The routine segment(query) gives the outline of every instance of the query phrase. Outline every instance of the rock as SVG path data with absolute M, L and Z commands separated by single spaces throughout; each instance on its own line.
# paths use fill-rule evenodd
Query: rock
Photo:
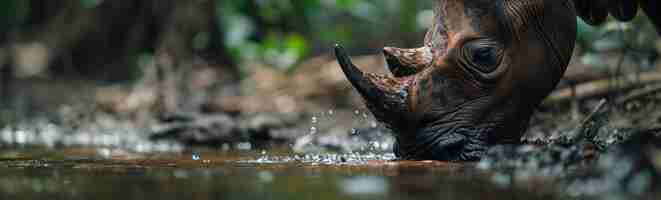
M 224 114 L 181 114 L 168 116 L 162 119 L 162 123 L 152 128 L 152 135 L 149 137 L 154 140 L 174 140 L 185 144 L 198 145 L 213 145 L 225 143 L 250 142 L 258 146 L 265 143 L 274 144 L 284 144 L 292 142 L 302 134 L 293 127 L 301 121 L 301 114 L 258 113 L 234 117 Z
M 291 129 L 302 120 L 302 115 L 298 113 L 256 113 L 254 114 L 247 114 L 238 118 L 239 124 L 239 131 L 244 138 L 250 138 L 251 141 L 261 142 L 275 139 L 281 141 L 291 141 L 298 136 L 297 131 Z
M 188 144 L 211 144 L 229 142 L 235 142 L 242 139 L 238 133 L 238 125 L 235 120 L 228 116 L 223 114 L 216 114 L 212 115 L 187 116 L 184 120 L 175 120 L 153 127 L 153 131 L 150 138 L 156 140 L 167 139 L 171 139 Z

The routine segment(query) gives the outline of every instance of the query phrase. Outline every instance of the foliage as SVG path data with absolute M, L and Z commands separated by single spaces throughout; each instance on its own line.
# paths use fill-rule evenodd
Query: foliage
M 653 67 L 654 58 L 658 56 L 655 42 L 658 38 L 657 33 L 653 25 L 649 22 L 648 18 L 641 14 L 631 22 L 620 22 L 611 18 L 604 24 L 600 26 L 591 26 L 579 19 L 578 24 L 577 45 L 581 47 L 584 51 L 581 60 L 584 64 L 600 67 L 598 66 L 608 66 L 604 61 L 607 52 L 620 52 L 627 59 L 637 62 L 640 67 L 647 68 Z
M 311 53 L 316 53 L 327 50 L 333 43 L 340 42 L 349 47 L 358 47 L 366 45 L 378 38 L 381 39 L 397 33 L 408 34 L 419 32 L 425 29 L 426 25 L 419 25 L 417 19 L 420 13 L 431 8 L 429 2 L 408 2 L 400 0 L 393 1 L 371 0 L 309 0 L 305 1 L 293 0 L 264 1 L 228 0 L 218 0 L 218 14 L 226 30 L 225 41 L 234 56 L 240 60 L 260 60 L 286 70 Z
M 335 43 L 340 43 L 358 53 L 375 53 L 374 50 L 384 45 L 411 46 L 420 42 L 424 30 L 429 26 L 432 15 L 431 7 L 432 1 L 377 0 L 215 0 L 217 27 L 223 36 L 222 41 L 216 41 L 208 31 L 196 34 L 192 41 L 192 47 L 197 50 L 219 43 L 229 50 L 232 57 L 239 62 L 250 61 L 262 62 L 286 71 L 308 56 L 328 53 L 331 46 Z M 578 42 L 588 54 L 631 47 L 646 52 L 653 52 L 655 47 L 653 41 L 656 36 L 655 31 L 644 17 L 640 17 L 632 23 L 623 24 L 610 21 L 604 26 L 592 27 L 580 21 L 578 32 Z M 17 0 L 5 0 L 0 2 L 0 36 L 23 24 L 31 13 L 30 3 L 39 1 Z M 97 0 L 74 0 L 85 8 L 94 8 L 107 1 Z
M 11 27 L 21 24 L 27 14 L 29 5 L 28 1 L 22 0 L 3 0 L 0 4 L 0 33 Z

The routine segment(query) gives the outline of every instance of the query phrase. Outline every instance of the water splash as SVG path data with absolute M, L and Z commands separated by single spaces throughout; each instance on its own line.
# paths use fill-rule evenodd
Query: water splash
M 350 132 L 350 135 L 358 135 L 359 133 L 359 132 L 356 128 L 352 128 Z
M 376 128 L 378 127 L 378 123 L 375 119 L 371 119 L 370 121 L 369 119 L 369 127 L 372 128 Z
M 298 154 L 285 156 L 263 155 L 253 160 L 248 160 L 236 161 L 236 163 L 243 164 L 294 164 L 317 165 L 360 165 L 365 164 L 369 161 L 384 160 L 393 160 L 396 158 L 394 154 L 390 153 L 367 153 L 353 152 L 351 153 L 337 154 L 333 153 L 321 154 Z

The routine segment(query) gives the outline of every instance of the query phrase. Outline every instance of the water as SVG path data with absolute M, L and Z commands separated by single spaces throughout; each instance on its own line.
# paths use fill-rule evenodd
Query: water
M 199 152 L 199 160 L 191 159 L 191 153 L 155 154 L 137 154 L 123 158 L 105 159 L 97 154 L 95 149 L 66 149 L 58 151 L 13 150 L 0 153 L 0 199 L 261 199 L 449 199 L 547 199 L 555 196 L 550 187 L 539 187 L 526 184 L 513 184 L 504 187 L 493 182 L 489 172 L 478 170 L 470 164 L 439 162 L 403 162 L 389 161 L 394 157 L 390 154 L 329 154 L 297 155 L 290 152 L 271 153 L 246 151 L 227 152 L 207 151 Z M 538 188 L 532 191 L 529 187 Z
M 460 163 L 429 161 L 398 161 L 392 152 L 394 139 L 389 133 L 377 128 L 377 122 L 364 111 L 356 110 L 343 113 L 330 110 L 312 115 L 301 128 L 302 136 L 283 146 L 264 147 L 245 141 L 220 144 L 209 149 L 187 146 L 177 143 L 150 140 L 145 130 L 124 122 L 101 118 L 98 122 L 74 128 L 41 121 L 20 124 L 0 129 L 0 199 L 261 199 L 604 199 L 630 199 L 639 195 L 650 197 L 645 189 L 656 187 L 654 179 L 655 173 L 630 173 L 635 165 L 618 157 L 601 156 L 596 162 L 598 171 L 607 172 L 599 176 L 584 165 L 571 163 L 573 154 L 584 152 L 579 148 L 562 148 L 523 146 L 513 149 L 511 156 L 505 147 L 496 149 L 495 156 L 490 156 L 477 163 Z M 340 120 L 349 120 L 351 127 L 333 128 Z
M 0 148 L 27 146 L 42 146 L 52 148 L 58 146 L 73 147 L 82 146 L 101 147 L 125 149 L 130 151 L 146 153 L 153 152 L 179 152 L 184 149 L 183 145 L 175 141 L 165 141 L 167 140 L 156 141 L 150 140 L 144 128 L 140 128 L 130 122 L 126 121 L 111 120 L 106 118 L 100 117 L 99 122 L 86 124 L 76 128 L 54 124 L 48 120 L 42 119 L 19 123 L 11 126 L 0 127 Z

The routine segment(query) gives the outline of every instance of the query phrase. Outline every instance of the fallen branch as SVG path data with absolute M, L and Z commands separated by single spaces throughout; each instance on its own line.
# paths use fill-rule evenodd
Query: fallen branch
M 639 75 L 635 74 L 629 74 L 618 78 L 618 80 L 622 80 L 634 82 L 638 82 L 635 84 L 624 85 L 618 88 L 614 88 L 612 84 L 612 78 L 596 80 L 581 84 L 575 86 L 576 93 L 575 98 L 580 100 L 590 98 L 604 96 L 613 92 L 625 90 L 630 90 L 644 85 L 661 81 L 661 71 L 655 71 L 651 72 L 643 73 Z M 549 105 L 563 103 L 569 101 L 573 98 L 572 92 L 572 88 L 563 88 L 555 91 L 543 101 L 542 105 Z
M 583 120 L 580 126 L 581 128 L 585 128 L 588 124 L 589 122 L 593 121 L 593 120 L 596 115 L 604 106 L 607 102 L 605 99 L 602 99 L 593 109 L 591 113 Z
M 661 92 L 661 84 L 657 83 L 648 87 L 640 88 L 642 89 L 637 89 L 628 94 L 629 95 L 618 97 L 615 101 L 616 105 L 621 105 L 630 101 L 642 98 Z
M 607 100 L 606 99 L 602 99 L 593 109 L 590 114 L 586 117 L 584 119 L 579 125 L 576 130 L 578 130 L 580 135 L 576 138 L 580 141 L 586 141 L 592 144 L 597 144 L 594 139 L 596 135 L 597 134 L 591 134 L 587 131 L 586 130 L 590 125 L 591 122 L 595 121 L 595 118 L 599 112 L 603 109 L 607 102 Z

